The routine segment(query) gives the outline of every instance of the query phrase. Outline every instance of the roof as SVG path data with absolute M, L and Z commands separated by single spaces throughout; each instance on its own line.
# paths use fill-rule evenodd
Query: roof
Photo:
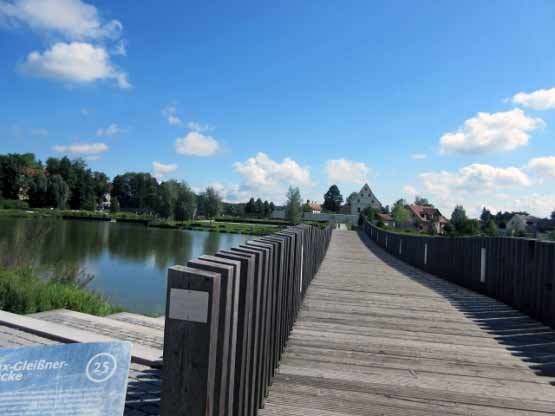
M 408 207 L 412 214 L 419 220 L 426 223 L 432 220 L 438 221 L 441 223 L 447 223 L 448 221 L 441 213 L 438 209 L 432 206 L 426 205 L 420 205 L 412 204 L 408 206 Z
M 380 219 L 385 222 L 388 221 L 393 221 L 393 217 L 389 214 L 381 213 L 376 214 L 376 216 Z
M 314 211 L 320 211 L 321 209 L 321 205 L 315 202 L 312 202 L 308 203 L 309 207 Z

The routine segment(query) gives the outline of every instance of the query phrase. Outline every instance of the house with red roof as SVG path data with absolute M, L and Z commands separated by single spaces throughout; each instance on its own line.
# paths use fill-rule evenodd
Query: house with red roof
M 431 205 L 420 205 L 412 204 L 407 206 L 414 225 L 419 231 L 429 232 L 439 234 L 443 233 L 445 225 L 449 222 L 441 213 L 439 210 Z

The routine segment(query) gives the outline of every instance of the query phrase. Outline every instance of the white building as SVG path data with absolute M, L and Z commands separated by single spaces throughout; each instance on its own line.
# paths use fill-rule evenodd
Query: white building
M 376 197 L 372 191 L 367 183 L 365 183 L 361 190 L 356 194 L 352 194 L 349 198 L 348 202 L 351 207 L 351 215 L 357 215 L 365 209 L 371 207 L 377 209 L 382 209 L 382 205 Z

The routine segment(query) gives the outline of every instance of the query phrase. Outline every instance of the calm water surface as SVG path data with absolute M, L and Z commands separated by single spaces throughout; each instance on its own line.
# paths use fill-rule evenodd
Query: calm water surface
M 43 220 L 51 223 L 43 241 L 29 253 L 39 264 L 47 266 L 63 263 L 78 267 L 95 276 L 88 287 L 103 294 L 114 304 L 120 305 L 131 311 L 141 313 L 164 313 L 165 293 L 167 268 L 177 264 L 185 265 L 187 261 L 205 254 L 212 254 L 219 250 L 236 246 L 253 237 L 243 235 L 194 231 L 149 228 L 141 225 L 131 224 L 73 220 Z M 8 247 L 15 247 L 14 241 L 36 228 L 37 221 L 18 219 L 1 219 L 0 224 L 0 241 L 8 242 Z

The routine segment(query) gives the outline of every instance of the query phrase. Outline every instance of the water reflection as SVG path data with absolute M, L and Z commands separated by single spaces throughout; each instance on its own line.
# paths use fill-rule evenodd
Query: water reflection
M 149 228 L 142 225 L 89 221 L 53 220 L 43 220 L 52 222 L 41 244 L 23 244 L 25 254 L 41 265 L 50 266 L 63 264 L 82 269 L 96 276 L 89 287 L 102 292 L 114 303 L 121 305 L 130 310 L 145 313 L 163 313 L 165 296 L 165 283 L 167 267 L 177 264 L 185 264 L 189 260 L 204 254 L 214 254 L 218 249 L 228 248 L 240 244 L 250 237 L 241 235 Z M 0 246 L 12 248 L 22 246 L 25 236 L 32 235 L 37 222 L 20 219 L 1 219 L 0 224 Z

